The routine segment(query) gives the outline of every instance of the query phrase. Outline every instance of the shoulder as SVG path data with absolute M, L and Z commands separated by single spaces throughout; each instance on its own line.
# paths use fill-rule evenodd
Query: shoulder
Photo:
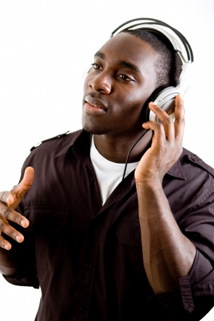
M 192 168 L 192 170 L 197 169 L 200 171 L 204 171 L 208 173 L 212 176 L 214 177 L 214 169 L 200 158 L 199 156 L 184 148 L 181 156 L 179 161 L 180 161 L 182 168 L 186 168 L 187 170 L 187 175 L 188 173 L 188 169 Z M 186 166 L 187 165 L 189 166 Z
M 173 166 L 164 178 L 163 185 L 165 193 L 168 199 L 173 212 L 177 220 L 181 218 L 184 213 L 189 213 L 193 212 L 198 209 L 206 206 L 206 204 L 212 204 L 212 216 L 213 218 L 214 195 L 214 169 L 203 161 L 200 157 L 190 151 L 184 148 L 183 151 L 179 159 Z M 206 208 L 207 214 L 209 212 Z
M 85 134 L 83 130 L 77 130 L 79 131 L 72 132 L 68 132 L 46 139 L 35 145 L 30 149 L 30 153 L 26 159 L 23 165 L 23 167 L 30 166 L 34 166 L 40 164 L 48 163 L 51 159 L 55 159 L 57 156 L 64 155 L 68 152 L 73 151 L 73 146 L 77 144 L 78 145 L 80 140 L 81 141 L 86 141 L 88 135 L 86 132 Z M 87 144 L 82 144 L 83 146 Z
M 214 169 L 203 161 L 200 157 L 188 150 L 184 148 L 183 147 L 183 151 L 180 157 L 176 163 L 171 167 L 167 174 L 169 174 L 166 176 L 171 176 L 171 178 L 175 178 L 181 180 L 187 181 L 191 181 L 196 180 L 194 181 L 199 181 L 198 177 L 200 176 L 200 179 L 204 179 L 205 181 L 208 176 L 209 176 L 214 183 L 213 176 L 214 178 Z
M 77 137 L 81 135 L 82 131 L 83 130 L 79 130 L 74 132 L 68 131 L 66 132 L 47 139 L 45 139 L 35 144 L 30 150 L 30 151 L 34 151 L 32 150 L 36 149 L 38 150 L 40 146 L 45 145 L 45 149 L 46 148 L 49 146 L 51 146 L 56 145 L 54 146 L 61 145 L 61 147 L 63 143 L 66 144 L 70 144 L 70 145 L 74 144 L 75 141 Z

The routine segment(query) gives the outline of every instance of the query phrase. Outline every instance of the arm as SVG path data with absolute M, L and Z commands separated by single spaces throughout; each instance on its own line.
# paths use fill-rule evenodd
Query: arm
M 139 209 L 139 218 L 140 222 L 144 265 L 150 284 L 156 294 L 171 292 L 175 291 L 179 286 L 178 278 L 187 275 L 191 268 L 195 257 L 196 249 L 192 242 L 182 234 L 174 218 L 162 187 L 162 180 L 167 171 L 172 167 L 179 157 L 182 151 L 182 143 L 184 127 L 184 115 L 183 102 L 179 96 L 176 97 L 175 116 L 176 118 L 174 122 L 170 120 L 169 116 L 152 103 L 150 107 L 158 117 L 162 123 L 148 122 L 142 125 L 144 128 L 153 130 L 154 134 L 151 148 L 149 148 L 142 158 L 135 172 L 135 177 L 138 197 Z
M 26 170 L 22 181 L 9 192 L 1 192 L 0 195 L 0 272 L 3 274 L 8 276 L 16 274 L 19 264 L 18 259 L 15 255 L 11 249 L 11 243 L 4 238 L 2 234 L 3 233 L 13 239 L 19 243 L 22 243 L 24 239 L 23 235 L 10 225 L 10 221 L 15 223 L 19 225 L 24 228 L 27 228 L 29 225 L 29 221 L 23 216 L 14 210 L 18 206 L 22 199 L 22 198 L 32 185 L 34 176 L 34 171 L 32 167 L 28 167 Z

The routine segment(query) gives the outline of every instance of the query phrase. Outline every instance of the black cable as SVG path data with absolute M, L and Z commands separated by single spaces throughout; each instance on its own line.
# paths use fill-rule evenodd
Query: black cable
M 122 178 L 122 182 L 125 178 L 125 176 L 128 163 L 129 158 L 131 153 L 133 149 L 136 145 L 144 136 L 149 130 L 148 129 L 144 131 L 140 136 L 134 143 L 130 149 L 128 153 L 126 158 L 124 170 Z

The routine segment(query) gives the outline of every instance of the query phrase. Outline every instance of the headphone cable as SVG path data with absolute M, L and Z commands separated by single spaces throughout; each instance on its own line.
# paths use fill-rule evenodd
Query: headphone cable
M 140 136 L 134 143 L 131 147 L 127 155 L 124 168 L 122 179 L 122 182 L 125 178 L 125 176 L 127 168 L 129 158 L 132 151 L 137 144 L 144 136 L 149 130 L 148 129 L 144 131 Z

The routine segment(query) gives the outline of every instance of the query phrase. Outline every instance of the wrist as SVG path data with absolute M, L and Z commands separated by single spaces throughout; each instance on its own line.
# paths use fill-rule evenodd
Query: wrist
M 147 187 L 156 188 L 161 187 L 162 189 L 162 179 L 158 176 L 154 176 L 146 177 L 140 176 L 142 177 L 135 177 L 135 181 L 137 188 L 138 186 L 141 187 Z

